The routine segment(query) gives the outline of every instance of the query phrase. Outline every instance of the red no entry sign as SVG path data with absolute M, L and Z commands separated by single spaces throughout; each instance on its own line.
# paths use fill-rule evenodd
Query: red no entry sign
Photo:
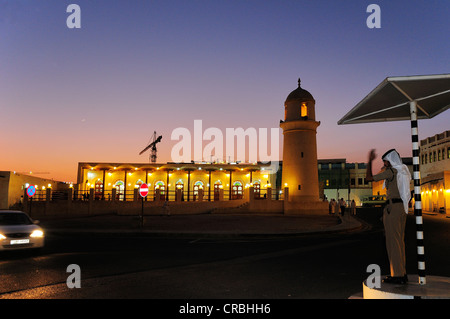
M 27 188 L 27 196 L 30 197 L 34 196 L 36 192 L 36 190 L 35 186 L 31 185 Z
M 148 195 L 148 191 L 149 191 L 147 184 L 143 183 L 143 185 L 142 183 L 139 189 L 140 196 L 145 197 Z

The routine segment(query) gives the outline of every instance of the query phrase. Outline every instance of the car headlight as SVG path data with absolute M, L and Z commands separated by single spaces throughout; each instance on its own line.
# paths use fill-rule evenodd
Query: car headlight
M 42 230 L 34 230 L 30 235 L 30 237 L 43 237 L 44 234 Z
M 6 237 L 2 234 L 0 232 L 0 240 L 6 239 Z

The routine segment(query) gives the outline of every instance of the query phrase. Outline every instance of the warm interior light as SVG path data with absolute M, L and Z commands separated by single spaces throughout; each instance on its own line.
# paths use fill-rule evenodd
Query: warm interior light
M 307 108 L 306 103 L 302 103 L 301 108 L 301 117 L 303 117 L 307 116 Z

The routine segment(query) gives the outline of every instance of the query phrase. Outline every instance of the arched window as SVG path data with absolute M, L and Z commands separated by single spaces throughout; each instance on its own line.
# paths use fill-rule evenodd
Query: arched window
M 243 197 L 243 186 L 242 182 L 238 181 L 236 181 L 232 186 L 232 199 L 242 199 Z
M 222 183 L 220 180 L 217 180 L 214 184 L 214 201 L 218 201 L 220 198 L 220 189 L 222 189 L 223 188 Z
M 183 192 L 184 188 L 184 184 L 181 178 L 176 182 L 175 187 L 176 191 L 175 192 L 175 200 L 178 200 L 178 190 L 181 190 L 181 196 L 180 200 L 183 201 L 184 201 L 184 194 Z
M 258 181 L 254 181 L 253 183 L 254 193 L 254 197 L 255 199 L 259 199 L 260 197 L 261 185 L 259 179 Z
M 182 180 L 183 179 L 179 179 L 176 183 L 176 184 L 175 188 L 178 189 L 179 189 L 183 190 L 184 188 L 184 184 Z
M 198 195 L 200 189 L 203 189 L 204 183 L 202 181 L 198 181 L 196 182 L 195 182 L 193 187 L 194 193 L 193 191 L 194 197 L 194 202 L 197 199 Z
M 306 103 L 303 102 L 301 105 L 301 117 L 304 118 L 308 116 L 308 109 Z
M 102 197 L 103 191 L 103 181 L 100 179 L 98 179 L 95 183 L 95 190 L 94 188 L 95 194 L 95 199 L 100 199 Z
M 140 179 L 136 182 L 136 185 L 135 183 L 136 188 L 138 188 L 143 184 L 145 183 Z
M 154 185 L 155 195 L 157 190 L 159 189 L 160 193 L 160 200 L 164 201 L 165 199 L 165 185 L 163 181 L 157 181 Z
M 114 186 L 116 189 L 116 199 L 121 200 L 125 199 L 124 198 L 124 191 L 125 187 L 124 186 L 124 182 L 122 180 L 118 180 L 114 185 Z

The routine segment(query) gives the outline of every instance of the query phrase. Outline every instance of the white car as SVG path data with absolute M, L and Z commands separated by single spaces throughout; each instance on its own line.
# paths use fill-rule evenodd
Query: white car
M 42 248 L 44 245 L 44 232 L 42 228 L 37 225 L 38 221 L 33 221 L 25 212 L 9 210 L 0 210 L 0 251 L 35 248 Z

